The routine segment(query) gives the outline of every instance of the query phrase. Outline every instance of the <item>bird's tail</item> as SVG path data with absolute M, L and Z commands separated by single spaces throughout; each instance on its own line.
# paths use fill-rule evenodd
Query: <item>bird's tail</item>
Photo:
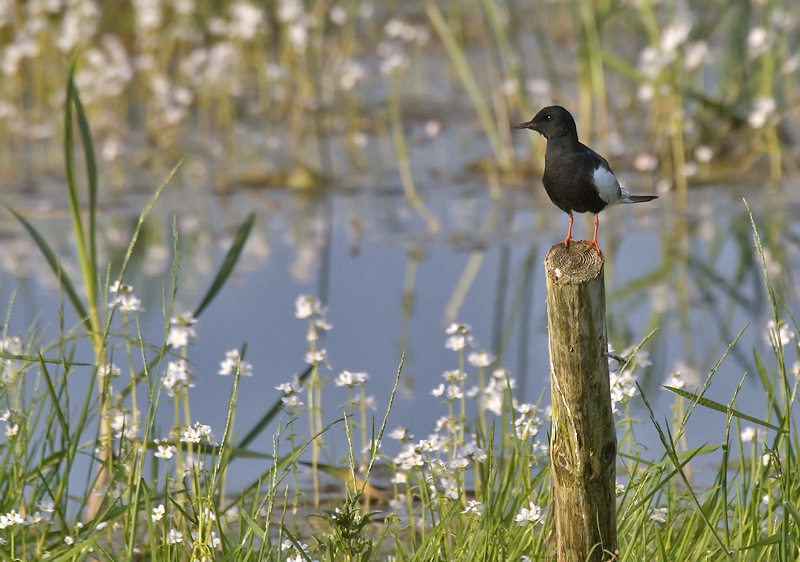
M 651 195 L 642 196 L 640 195 L 630 195 L 626 198 L 622 200 L 627 203 L 634 203 L 645 202 L 650 201 L 657 198 L 657 196 Z
M 657 196 L 651 195 L 631 195 L 625 187 L 620 187 L 621 193 L 620 203 L 637 203 L 650 201 L 657 198 Z

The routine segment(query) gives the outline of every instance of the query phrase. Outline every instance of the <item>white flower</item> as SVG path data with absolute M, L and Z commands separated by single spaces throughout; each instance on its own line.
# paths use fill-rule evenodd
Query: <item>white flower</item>
M 301 295 L 296 299 L 295 304 L 296 311 L 295 316 L 300 319 L 307 318 L 315 314 L 319 314 L 322 309 L 320 301 L 310 295 Z
M 665 381 L 665 386 L 666 386 L 678 389 L 682 389 L 685 385 L 685 383 L 681 375 L 681 373 L 676 371 L 669 375 Z
M 98 374 L 101 376 L 111 376 L 118 377 L 121 373 L 121 369 L 115 365 L 110 363 L 102 365 L 98 368 Z
M 177 452 L 177 448 L 171 445 L 158 445 L 158 452 L 154 453 L 154 456 L 167 460 L 171 459 L 173 455 Z
M 449 371 L 445 371 L 442 376 L 445 380 L 451 383 L 462 382 L 468 378 L 467 374 L 459 370 L 451 370 Z
M 483 513 L 484 509 L 484 505 L 480 502 L 476 500 L 471 500 L 467 502 L 466 508 L 460 513 L 467 513 L 474 514 L 480 517 Z
M 339 78 L 339 85 L 344 91 L 352 90 L 358 82 L 364 79 L 367 75 L 366 68 L 361 63 L 354 60 L 348 60 L 343 63 L 344 68 Z
M 447 339 L 445 345 L 446 348 L 455 351 L 463 350 L 466 345 L 466 337 L 462 335 L 454 335 Z
M 748 56 L 751 58 L 755 58 L 766 51 L 768 46 L 768 31 L 763 27 L 755 27 L 749 30 L 747 38 L 747 46 Z
M 685 50 L 684 67 L 688 70 L 693 70 L 701 66 L 706 59 L 709 53 L 709 49 L 707 43 L 703 41 L 694 41 L 686 46 Z
M 42 500 L 37 504 L 40 509 L 45 512 L 51 514 L 55 512 L 55 506 L 53 501 L 49 500 Z
M 652 520 L 658 523 L 666 523 L 667 519 L 668 509 L 664 507 L 665 508 L 653 508 L 650 517 Z
M 119 306 L 123 312 L 136 312 L 144 310 L 141 305 L 141 300 L 139 299 L 132 293 L 133 287 L 116 280 L 109 288 L 109 293 L 117 295 L 109 304 L 111 306 Z
M 451 323 L 446 329 L 446 334 L 450 335 L 457 334 L 461 334 L 465 335 L 469 333 L 471 329 L 470 325 L 465 324 Z
M 152 509 L 151 519 L 154 522 L 160 521 L 163 517 L 165 513 L 165 509 L 163 504 L 159 504 L 157 507 Z
M 235 38 L 239 38 L 246 41 L 254 38 L 264 21 L 264 15 L 260 8 L 246 2 L 237 2 L 229 6 L 231 17 L 227 32 L 229 36 Z
M 409 438 L 409 439 L 414 436 L 410 435 L 407 428 L 401 426 L 394 429 L 389 435 L 390 438 L 398 440 L 403 440 Z
M 120 281 L 115 281 L 109 288 L 109 293 L 114 294 L 124 294 L 132 292 L 133 289 L 131 285 L 124 284 Z
M 446 398 L 449 400 L 455 400 L 463 398 L 464 396 L 463 390 L 459 386 L 455 385 L 447 385 L 447 391 Z
M 166 539 L 166 544 L 175 544 L 179 543 L 183 541 L 183 537 L 182 533 L 173 528 L 168 532 Z
M 691 31 L 691 22 L 685 19 L 679 20 L 663 29 L 661 36 L 661 51 L 666 54 L 670 54 L 674 52 L 676 48 L 684 44 Z
M 392 460 L 403 470 L 409 470 L 415 467 L 423 466 L 425 462 L 421 454 L 417 450 L 415 446 L 408 443 L 405 449 Z
M 24 518 L 15 510 L 12 510 L 4 516 L 7 526 L 19 524 L 24 524 L 25 522 Z
M 36 524 L 46 520 L 46 516 L 37 511 L 32 514 L 28 514 L 25 519 L 25 524 L 30 525 Z
M 425 135 L 429 138 L 434 138 L 438 136 L 441 130 L 441 121 L 432 119 L 427 121 L 424 125 L 424 131 Z
M 133 295 L 129 295 L 120 297 L 118 303 L 120 306 L 120 310 L 126 313 L 143 311 L 144 310 L 141 304 L 141 300 Z
M 294 394 L 302 390 L 296 378 L 295 380 L 283 383 L 275 387 L 278 390 L 282 391 L 286 395 Z
M 238 350 L 234 349 L 225 353 L 226 358 L 220 364 L 220 369 L 217 374 L 224 376 L 234 374 L 238 371 L 242 376 L 252 376 L 252 365 L 248 362 L 242 360 Z
M 304 357 L 305 362 L 309 364 L 317 364 L 324 363 L 327 358 L 327 351 L 324 349 L 319 349 L 319 350 L 307 352 Z
M 396 484 L 406 484 L 408 480 L 406 474 L 402 472 L 395 472 L 392 478 L 391 479 L 391 483 Z
M 481 351 L 474 352 L 470 353 L 467 359 L 470 364 L 475 367 L 486 367 L 493 363 L 496 358 L 490 353 L 481 350 Z
M 341 6 L 337 4 L 332 6 L 329 11 L 329 16 L 331 20 L 334 24 L 342 26 L 347 22 L 347 11 Z
M 292 407 L 297 406 L 301 406 L 304 404 L 299 398 L 297 394 L 287 395 L 281 398 L 282 403 L 288 406 Z
M 766 435 L 765 431 L 761 428 L 756 428 L 749 426 L 743 429 L 740 434 L 740 438 L 742 442 L 764 441 Z
M 175 396 L 175 391 L 186 387 L 187 389 L 195 386 L 189 382 L 189 370 L 187 362 L 181 358 L 179 361 L 169 362 L 162 382 L 163 386 L 167 389 L 170 396 Z
M 440 446 L 438 436 L 434 434 L 430 436 L 428 440 L 421 440 L 418 446 L 421 451 L 431 453 L 439 450 Z
M 765 335 L 765 339 L 768 344 L 777 343 L 780 347 L 785 347 L 789 342 L 796 335 L 791 331 L 786 323 L 781 321 L 776 325 L 775 320 L 770 320 L 767 325 L 767 329 Z
M 522 526 L 529 524 L 542 523 L 544 514 L 542 508 L 534 504 L 534 502 L 529 502 L 529 508 L 521 508 L 514 520 Z
M 181 442 L 195 443 L 199 443 L 201 441 L 202 435 L 198 433 L 195 429 L 187 428 L 182 437 L 181 438 Z
M 774 99 L 770 97 L 756 97 L 753 103 L 753 107 L 748 117 L 748 124 L 753 128 L 760 128 L 764 126 L 775 111 L 777 105 Z
M 440 480 L 440 485 L 446 497 L 454 500 L 459 498 L 459 491 L 457 481 L 452 478 L 441 477 Z
M 708 163 L 712 159 L 714 154 L 712 149 L 705 145 L 700 145 L 694 149 L 694 156 L 697 161 L 701 163 Z
M 194 443 L 200 443 L 204 438 L 208 443 L 212 443 L 211 427 L 197 422 L 192 426 L 188 427 L 181 438 L 181 442 Z
M 282 0 L 279 4 L 277 15 L 278 19 L 282 22 L 289 22 L 298 19 L 304 15 L 304 11 L 303 6 L 300 0 Z
M 335 382 L 336 386 L 342 386 L 353 387 L 358 386 L 364 383 L 369 379 L 369 375 L 363 372 L 353 373 L 346 370 L 340 373 Z
M 174 348 L 179 348 L 188 346 L 192 339 L 196 337 L 196 332 L 191 326 L 197 322 L 191 312 L 186 312 L 170 319 L 171 326 L 167 336 L 167 344 Z

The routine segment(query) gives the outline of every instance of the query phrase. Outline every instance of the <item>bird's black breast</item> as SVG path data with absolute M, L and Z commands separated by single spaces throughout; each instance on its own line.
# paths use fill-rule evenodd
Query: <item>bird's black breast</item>
M 548 143 L 545 161 L 545 169 L 542 181 L 545 189 L 549 197 L 554 204 L 568 214 L 574 212 L 582 213 L 587 212 L 598 213 L 606 206 L 606 202 L 599 196 L 593 181 L 593 175 L 595 170 L 604 163 L 602 158 L 582 144 L 568 149 Z

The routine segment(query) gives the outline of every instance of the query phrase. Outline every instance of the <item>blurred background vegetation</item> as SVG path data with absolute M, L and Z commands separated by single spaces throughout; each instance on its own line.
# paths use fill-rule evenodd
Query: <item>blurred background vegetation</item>
M 725 180 L 753 171 L 775 182 L 788 167 L 795 168 L 793 126 L 798 123 L 799 3 L 788 0 L 639 0 L 551 1 L 485 0 L 446 1 L 278 0 L 273 2 L 161 0 L 5 0 L 0 3 L 0 73 L 0 174 L 7 180 L 59 170 L 65 68 L 76 60 L 76 82 L 87 109 L 101 158 L 124 169 L 145 164 L 167 170 L 180 158 L 192 153 L 185 170 L 224 189 L 239 182 L 320 189 L 329 176 L 356 182 L 375 165 L 396 166 L 408 157 L 403 145 L 406 138 L 436 138 L 443 129 L 463 128 L 464 142 L 478 143 L 471 169 L 503 174 L 515 169 L 539 172 L 539 159 L 530 157 L 530 146 L 514 148 L 509 127 L 551 102 L 567 106 L 576 114 L 582 139 L 611 156 L 612 165 L 650 174 L 654 189 L 684 194 L 688 184 Z M 375 159 L 369 149 L 372 145 L 384 147 Z

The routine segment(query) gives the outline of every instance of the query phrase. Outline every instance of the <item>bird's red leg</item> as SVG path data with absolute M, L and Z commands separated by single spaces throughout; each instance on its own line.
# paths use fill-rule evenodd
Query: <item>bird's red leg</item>
M 594 225 L 594 237 L 592 241 L 589 245 L 587 249 L 591 249 L 593 246 L 600 254 L 600 249 L 597 243 L 597 234 L 599 222 L 599 216 L 595 214 Z
M 575 239 L 571 237 L 571 232 L 573 225 L 573 217 L 572 213 L 568 213 L 569 220 L 569 224 L 568 233 L 566 238 L 563 243 L 568 250 L 568 242 Z

